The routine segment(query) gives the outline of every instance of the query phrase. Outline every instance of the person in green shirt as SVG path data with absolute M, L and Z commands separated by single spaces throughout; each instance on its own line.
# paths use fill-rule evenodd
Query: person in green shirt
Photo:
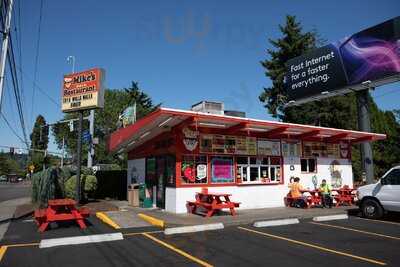
M 325 179 L 323 179 L 321 184 L 319 188 L 319 192 L 320 191 L 322 196 L 321 201 L 322 199 L 322 204 L 323 208 L 326 208 L 328 205 L 330 209 L 331 207 L 332 209 L 332 196 L 331 198 L 332 187 L 328 184 L 327 183 Z

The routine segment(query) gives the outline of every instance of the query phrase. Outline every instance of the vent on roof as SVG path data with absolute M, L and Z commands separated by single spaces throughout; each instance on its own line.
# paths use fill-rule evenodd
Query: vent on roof
M 244 118 L 246 117 L 246 113 L 242 111 L 229 110 L 225 110 L 224 113 L 224 114 L 228 116 L 239 117 Z
M 202 101 L 193 105 L 192 104 L 191 110 L 197 112 L 202 112 L 212 114 L 224 115 L 224 105 L 222 102 Z

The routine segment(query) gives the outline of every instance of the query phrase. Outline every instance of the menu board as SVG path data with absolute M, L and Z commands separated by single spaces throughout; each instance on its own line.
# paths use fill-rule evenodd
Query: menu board
M 304 142 L 304 156 L 309 157 L 323 157 L 336 158 L 340 158 L 340 149 L 338 144 L 333 144 L 327 143 L 327 144 L 319 142 Z
M 284 157 L 300 157 L 301 155 L 301 142 L 299 141 L 282 141 L 282 153 Z
M 340 158 L 340 149 L 339 144 L 332 144 L 328 143 L 327 146 L 327 157 L 332 158 Z
M 280 142 L 278 141 L 271 141 L 262 139 L 258 139 L 257 142 L 257 147 L 258 155 L 262 155 L 279 156 L 281 155 L 280 146 Z
M 234 136 L 216 135 L 200 135 L 200 152 L 203 153 L 226 154 L 257 155 L 257 139 L 253 137 Z
M 214 157 L 211 162 L 212 162 L 212 173 L 211 182 L 214 183 L 223 183 L 232 182 L 234 181 L 233 166 L 233 160 L 232 158 L 220 157 Z

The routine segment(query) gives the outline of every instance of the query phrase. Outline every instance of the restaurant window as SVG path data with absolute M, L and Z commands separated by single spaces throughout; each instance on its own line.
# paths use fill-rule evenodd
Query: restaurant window
M 204 155 L 199 155 L 195 156 L 192 155 L 188 156 L 183 156 L 182 160 L 181 169 L 181 180 L 182 184 L 205 184 L 208 182 L 207 159 L 208 158 Z
M 281 157 L 237 157 L 236 159 L 237 167 L 236 172 L 238 182 L 245 183 L 271 183 L 280 182 L 281 178 Z
M 311 173 L 315 173 L 316 171 L 316 159 L 314 158 L 302 158 L 301 161 L 301 172 Z
M 221 156 L 219 157 L 212 157 L 211 160 L 211 183 L 233 183 L 234 181 L 234 172 L 233 157 L 225 157 Z

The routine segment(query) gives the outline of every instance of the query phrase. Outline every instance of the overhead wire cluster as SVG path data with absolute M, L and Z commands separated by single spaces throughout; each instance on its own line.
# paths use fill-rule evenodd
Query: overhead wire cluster
M 22 139 L 17 133 L 17 132 L 11 125 L 3 113 L 0 113 L 8 126 L 17 138 L 26 145 L 27 149 L 29 146 L 25 122 L 23 102 L 23 94 L 22 87 L 20 87 L 20 82 L 19 77 L 17 73 L 17 67 L 15 57 L 13 42 L 13 35 L 11 29 L 9 32 L 5 33 L 5 18 L 7 13 L 8 1 L 10 0 L 2 0 L 1 2 L 0 19 L 3 35 L 8 33 L 9 37 L 9 43 L 7 57 L 7 62 L 8 62 L 10 78 L 16 102 L 17 109 L 17 113 L 19 118 L 20 125 L 22 132 Z M 16 41 L 21 40 L 21 35 Z M 19 49 L 21 49 L 21 43 L 19 43 Z M 23 53 L 19 52 L 20 56 Z M 15 35 L 18 36 L 18 34 Z

